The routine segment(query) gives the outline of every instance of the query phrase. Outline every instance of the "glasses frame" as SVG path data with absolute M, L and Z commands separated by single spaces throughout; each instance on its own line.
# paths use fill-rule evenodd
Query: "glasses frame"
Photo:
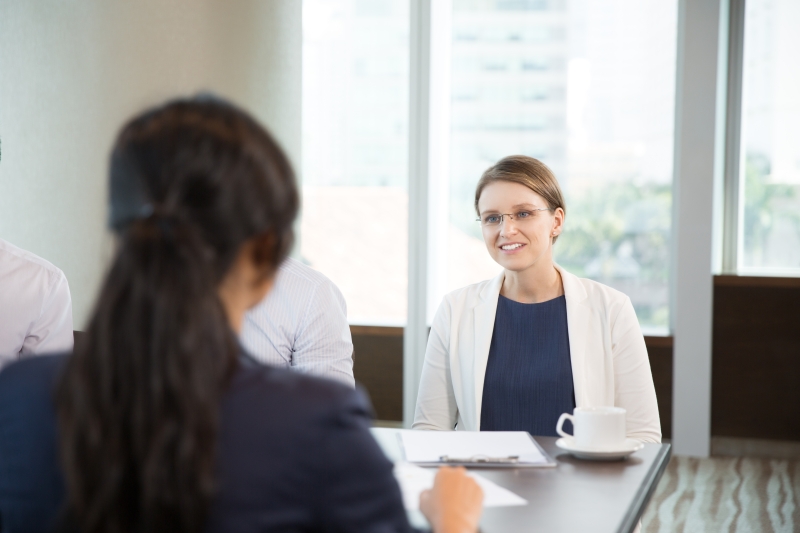
M 480 222 L 482 227 L 489 227 L 502 226 L 503 222 L 505 216 L 509 216 L 510 220 L 515 220 L 516 213 L 497 213 L 490 216 L 499 216 L 500 220 L 495 224 L 487 224 L 483 223 L 482 217 L 477 218 L 476 221 Z M 520 212 L 554 211 L 554 209 L 550 208 L 537 208 L 533 209 L 521 209 Z

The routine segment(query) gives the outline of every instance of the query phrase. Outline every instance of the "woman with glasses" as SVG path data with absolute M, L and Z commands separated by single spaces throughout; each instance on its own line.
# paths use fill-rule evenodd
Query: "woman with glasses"
M 579 406 L 618 406 L 627 409 L 627 436 L 645 442 L 660 442 L 661 434 L 656 398 L 644 340 L 631 302 L 626 295 L 594 281 L 576 277 L 553 262 L 553 247 L 564 228 L 566 210 L 559 184 L 550 169 L 540 161 L 526 156 L 508 156 L 487 170 L 479 180 L 475 195 L 475 207 L 489 254 L 504 269 L 496 278 L 459 289 L 445 296 L 435 316 L 427 346 L 413 428 L 437 430 L 524 430 L 534 435 L 555 436 L 558 416 Z
M 122 129 L 112 153 L 110 222 L 119 244 L 89 323 L 85 341 L 72 354 L 35 357 L 9 366 L 0 373 L 0 532 L 28 531 L 135 532 L 410 531 L 392 466 L 370 435 L 369 404 L 359 392 L 335 382 L 261 365 L 243 351 L 236 340 L 246 311 L 264 298 L 293 242 L 292 228 L 298 209 L 298 192 L 289 162 L 269 134 L 244 112 L 221 101 L 206 98 L 173 102 L 136 117 Z M 443 469 L 419 503 L 436 531 L 458 533 L 476 530 L 483 492 L 463 469 Z

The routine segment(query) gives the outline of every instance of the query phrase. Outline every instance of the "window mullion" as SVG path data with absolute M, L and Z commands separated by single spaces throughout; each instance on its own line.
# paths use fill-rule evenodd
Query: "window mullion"
M 741 141 L 742 107 L 743 54 L 744 46 L 745 0 L 730 0 L 729 9 L 726 113 L 724 174 L 723 243 L 722 272 L 726 274 L 735 274 L 738 270 L 740 249 L 741 197 L 741 181 L 740 177 L 742 158 Z
M 406 327 L 404 332 L 403 373 L 403 417 L 405 426 L 410 427 L 413 419 L 427 338 L 427 289 L 429 190 L 429 157 L 431 14 L 432 0 L 410 0 L 410 66 L 409 118 L 408 237 L 408 307 Z

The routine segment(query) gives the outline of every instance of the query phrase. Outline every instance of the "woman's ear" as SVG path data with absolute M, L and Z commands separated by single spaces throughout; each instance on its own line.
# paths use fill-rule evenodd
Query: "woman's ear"
M 558 237 L 563 230 L 563 226 L 565 218 L 565 213 L 562 207 L 557 207 L 554 212 L 554 223 L 552 233 L 552 237 Z

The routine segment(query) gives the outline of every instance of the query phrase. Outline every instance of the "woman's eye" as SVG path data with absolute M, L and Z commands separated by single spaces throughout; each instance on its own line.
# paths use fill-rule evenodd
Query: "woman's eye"
M 524 219 L 530 217 L 533 213 L 529 211 L 519 211 L 515 216 L 515 218 Z
M 489 224 L 495 224 L 499 222 L 500 217 L 496 215 L 490 215 L 485 217 L 484 222 L 484 223 Z

